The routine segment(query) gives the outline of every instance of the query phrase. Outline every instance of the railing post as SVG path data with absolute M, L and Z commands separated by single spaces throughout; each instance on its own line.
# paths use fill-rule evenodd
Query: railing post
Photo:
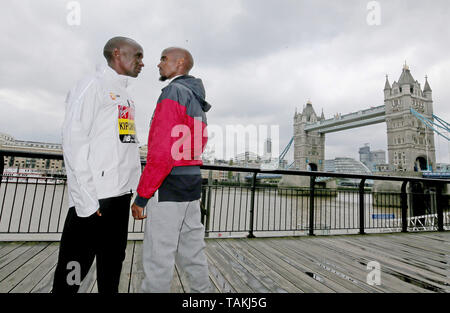
M 206 199 L 206 195 L 205 182 L 207 188 L 207 179 L 202 179 L 202 187 L 200 204 L 201 216 L 201 223 L 205 226 L 205 230 L 206 232 L 205 218 L 207 214 L 206 208 L 205 207 Z
M 359 209 L 360 219 L 359 217 L 360 229 L 359 234 L 363 235 L 364 233 L 365 235 L 365 212 L 364 193 L 365 179 L 362 179 L 359 185 Z
M 408 182 L 409 181 L 405 181 L 402 183 L 401 190 L 401 199 L 402 219 L 402 232 L 405 232 L 406 234 L 408 227 L 407 216 L 408 210 L 407 199 L 406 186 Z
M 438 231 L 443 232 L 444 230 L 444 220 L 443 209 L 444 203 L 442 194 L 443 188 L 444 186 L 441 184 L 437 184 L 436 189 L 436 204 L 438 228 Z
M 4 156 L 0 151 L 0 185 L 1 187 L 2 177 L 3 179 L 4 163 Z
M 250 210 L 250 216 L 249 235 L 248 234 L 247 238 L 255 238 L 254 233 L 254 210 L 255 200 L 256 182 L 257 172 L 255 172 L 253 173 L 252 184 Z
M 310 209 L 309 228 L 309 234 L 310 236 L 314 236 L 314 203 L 315 197 L 314 199 L 315 193 L 315 176 L 311 176 L 310 179 Z
M 206 213 L 205 232 L 205 237 L 208 237 L 209 235 L 210 215 L 211 202 L 211 198 L 212 178 L 212 172 L 211 170 L 209 171 L 207 187 L 208 189 L 207 198 L 206 209 Z

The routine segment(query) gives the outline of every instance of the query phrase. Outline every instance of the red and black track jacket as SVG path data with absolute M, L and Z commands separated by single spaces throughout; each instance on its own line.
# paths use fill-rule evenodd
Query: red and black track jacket
M 207 121 L 205 113 L 212 107 L 205 100 L 205 90 L 201 80 L 186 74 L 175 79 L 167 86 L 163 88 L 153 115 L 148 138 L 148 146 L 147 163 L 140 179 L 135 203 L 143 208 L 149 200 L 159 188 L 159 201 L 192 201 L 200 198 L 201 185 L 200 166 L 202 162 L 201 155 L 207 143 Z

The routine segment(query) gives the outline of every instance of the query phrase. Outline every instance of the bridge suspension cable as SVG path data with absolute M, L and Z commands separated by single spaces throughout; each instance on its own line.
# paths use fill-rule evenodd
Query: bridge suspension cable
M 430 129 L 449 141 L 450 141 L 450 138 L 442 133 L 442 130 L 443 130 L 447 132 L 447 134 L 450 130 L 450 124 L 433 114 L 433 118 L 437 120 L 440 124 L 438 124 L 426 117 L 411 108 L 410 110 L 412 114 L 416 117 L 422 122 Z M 443 129 L 441 130 L 437 130 L 439 129 Z
M 411 108 L 410 107 L 410 112 L 430 129 L 437 134 L 447 140 L 448 144 L 449 156 L 449 161 L 450 159 L 450 123 L 447 122 L 441 118 L 433 114 L 432 115 L 433 119 L 437 121 L 438 123 L 435 122 L 426 117 L 419 113 L 415 110 Z M 427 159 L 428 157 L 428 142 L 426 142 L 427 144 Z M 426 137 L 426 141 L 428 140 Z M 438 140 L 438 144 L 439 146 L 439 142 Z M 426 136 L 426 131 L 425 134 Z M 427 162 L 428 164 L 428 159 Z
M 287 145 L 281 153 L 279 157 L 279 165 L 281 165 L 281 163 L 284 159 L 290 148 L 294 140 L 294 138 L 293 136 Z

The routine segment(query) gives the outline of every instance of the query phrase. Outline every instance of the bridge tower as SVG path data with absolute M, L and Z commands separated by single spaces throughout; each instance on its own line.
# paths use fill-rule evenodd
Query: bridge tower
M 317 116 L 309 100 L 301 113 L 295 113 L 294 120 L 294 151 L 295 169 L 302 170 L 323 171 L 324 167 L 325 147 L 325 134 L 322 134 L 316 131 L 306 132 L 305 130 L 305 126 L 325 119 L 323 112 L 320 117 Z
M 403 70 L 398 82 L 394 81 L 391 88 L 387 75 L 384 90 L 384 98 L 386 114 L 387 135 L 388 145 L 388 163 L 392 166 L 395 171 L 406 171 L 410 172 L 430 169 L 435 169 L 436 158 L 435 153 L 434 133 L 413 115 L 410 110 L 412 108 L 424 116 L 432 120 L 433 108 L 432 91 L 426 77 L 424 89 L 422 90 L 420 84 L 412 76 L 409 68 L 405 63 Z

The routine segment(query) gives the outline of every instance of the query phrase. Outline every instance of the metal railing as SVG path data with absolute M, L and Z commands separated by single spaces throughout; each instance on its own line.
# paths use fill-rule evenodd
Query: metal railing
M 210 184 L 205 185 L 202 200 L 205 211 L 205 225 L 207 234 L 215 234 L 219 236 L 248 233 L 248 237 L 271 235 L 302 235 L 380 232 L 431 230 L 432 229 L 442 231 L 450 225 L 449 208 L 449 199 L 443 192 L 450 180 L 438 180 L 407 177 L 393 177 L 370 175 L 360 175 L 287 170 L 264 171 L 259 169 L 215 166 L 204 166 L 204 169 L 252 173 L 252 180 L 248 186 L 221 186 Z M 286 175 L 309 176 L 309 187 L 291 188 L 258 186 L 256 176 L 260 173 L 266 173 Z M 356 179 L 360 180 L 358 188 L 337 188 L 329 189 L 316 186 L 317 177 Z M 399 182 L 398 191 L 384 192 L 374 192 L 365 186 L 366 180 Z M 407 191 L 408 184 L 425 184 L 428 189 L 427 193 Z M 429 226 L 431 220 L 435 221 Z
M 202 209 L 202 221 L 205 226 L 206 235 L 212 237 L 245 236 L 249 237 L 356 233 L 434 230 L 443 231 L 450 226 L 449 207 L 449 198 L 443 192 L 450 180 L 378 176 L 283 170 L 264 171 L 256 168 L 251 168 L 205 165 L 201 169 L 209 172 L 218 171 L 237 172 L 250 174 L 250 181 L 232 186 L 204 178 L 201 203 Z M 2 175 L 0 181 L 0 238 L 21 238 L 21 240 L 46 237 L 57 241 L 62 231 L 68 208 L 66 180 L 64 177 L 30 177 L 20 178 Z M 302 187 L 280 187 L 258 183 L 258 175 L 260 174 L 276 174 L 309 177 L 309 185 Z M 317 185 L 318 177 L 328 177 L 332 179 L 356 179 L 361 183 L 355 188 L 327 188 Z M 398 191 L 386 192 L 371 191 L 364 183 L 369 180 L 397 182 L 401 184 Z M 15 156 L 39 158 L 62 159 L 62 155 L 4 151 L 0 151 L 0 164 L 3 156 Z M 129 219 L 129 233 L 138 237 L 144 232 L 145 222 Z M 411 190 L 414 184 L 425 186 L 428 191 L 424 193 Z

